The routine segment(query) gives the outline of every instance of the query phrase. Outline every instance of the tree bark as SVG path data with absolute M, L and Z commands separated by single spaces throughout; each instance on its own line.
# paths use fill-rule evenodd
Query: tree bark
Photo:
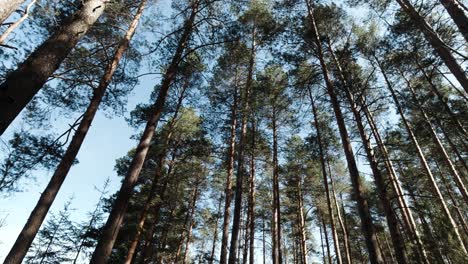
M 2 25 L 12 14 L 14 12 L 20 8 L 21 6 L 25 1 L 26 0 L 0 0 L 0 25 Z
M 398 264 L 404 264 L 408 263 L 407 257 L 405 251 L 404 244 L 405 246 L 404 240 L 398 229 L 398 221 L 395 212 L 392 207 L 389 199 L 385 180 L 378 166 L 373 150 L 373 148 L 366 130 L 354 96 L 352 93 L 351 88 L 345 77 L 340 64 L 335 55 L 334 51 L 328 38 L 327 37 L 328 48 L 331 56 L 337 68 L 338 74 L 343 84 L 343 87 L 354 117 L 367 158 L 370 165 L 374 180 L 376 185 L 378 196 L 385 214 L 393 245 L 397 258 Z
M 432 188 L 438 201 L 442 207 L 442 210 L 449 223 L 448 223 L 453 231 L 456 239 L 461 248 L 465 254 L 467 253 L 462 240 L 456 224 L 447 206 L 440 190 L 433 174 L 422 151 L 411 126 L 407 120 L 405 116 L 402 108 L 396 95 L 396 93 L 380 63 L 376 57 L 376 61 L 379 66 L 386 83 L 387 88 L 390 92 L 398 112 L 412 142 L 415 147 L 418 156 Z
M 251 145 L 250 166 L 250 177 L 249 196 L 249 200 L 248 204 L 249 208 L 249 214 L 250 218 L 249 227 L 250 238 L 249 243 L 249 264 L 254 264 L 255 254 L 254 256 L 255 234 L 255 198 L 256 192 L 255 188 L 256 168 L 255 169 L 256 163 L 255 159 L 256 141 L 256 123 L 255 116 L 253 116 L 252 119 Z
M 276 109 L 273 108 L 272 128 L 273 136 L 273 201 L 272 224 L 273 222 L 275 232 L 271 232 L 274 237 L 273 240 L 276 243 L 273 243 L 273 264 L 282 264 L 283 260 L 281 242 L 281 214 L 280 205 L 279 182 L 279 173 L 278 150 L 278 142 L 276 113 Z
M 135 32 L 145 6 L 146 1 L 142 1 L 138 10 L 125 36 L 121 41 L 115 53 L 111 63 L 108 65 L 104 75 L 101 80 L 98 87 L 94 91 L 93 96 L 73 137 L 65 153 L 55 171 L 49 183 L 41 196 L 7 257 L 5 258 L 5 262 L 10 264 L 21 263 L 27 253 L 30 246 L 41 226 L 72 165 L 75 160 L 77 155 L 88 132 L 102 99 L 124 53 L 126 51 Z
M 230 133 L 228 159 L 227 176 L 226 181 L 224 213 L 222 235 L 221 247 L 220 260 L 220 264 L 226 264 L 228 255 L 228 246 L 229 228 L 231 211 L 232 195 L 232 179 L 234 168 L 236 138 L 237 122 L 237 114 L 238 100 L 237 91 L 238 73 L 236 67 L 235 83 L 233 99 L 233 104 L 231 108 L 231 116 Z
M 412 4 L 407 0 L 396 0 L 401 7 L 404 12 L 411 18 L 416 25 L 421 30 L 424 35 L 426 39 L 448 68 L 466 92 L 468 93 L 468 79 L 463 69 L 453 56 L 449 49 L 447 45 L 438 35 L 432 28 L 418 12 Z
M 220 218 L 222 202 L 223 201 L 222 196 L 221 196 L 219 200 L 219 204 L 218 205 L 216 221 L 214 229 L 213 236 L 212 247 L 209 260 L 208 261 L 209 264 L 210 264 L 214 263 L 215 257 L 216 246 L 218 238 L 218 226 Z
M 318 145 L 322 172 L 322 179 L 325 190 L 326 201 L 327 203 L 327 207 L 330 219 L 330 224 L 332 231 L 332 236 L 338 264 L 342 264 L 341 250 L 340 250 L 338 238 L 336 230 L 334 215 L 332 207 L 329 187 L 326 167 L 325 156 L 326 151 L 322 143 L 321 130 L 319 126 L 318 115 L 317 110 L 312 93 L 311 88 L 308 89 L 311 104 L 312 106 L 312 110 L 317 136 Z
M 441 3 L 445 8 L 452 19 L 467 42 L 468 42 L 468 18 L 465 13 L 463 9 L 460 5 L 457 0 L 440 0 Z
M 149 148 L 152 139 L 165 104 L 166 98 L 171 84 L 175 78 L 178 70 L 178 66 L 185 50 L 193 29 L 193 25 L 196 17 L 199 4 L 199 0 L 192 4 L 190 17 L 184 22 L 184 29 L 180 39 L 172 61 L 167 69 L 162 81 L 158 96 L 152 107 L 153 112 L 147 123 L 136 150 L 128 172 L 123 182 L 113 206 L 96 248 L 91 259 L 90 263 L 95 264 L 107 263 L 106 262 L 110 254 L 119 231 L 131 196 L 135 185 L 137 181 Z
M 407 86 L 411 93 L 413 100 L 420 112 L 422 116 L 424 121 L 429 129 L 430 133 L 435 144 L 439 150 L 442 155 L 445 162 L 463 198 L 466 204 L 468 205 L 468 192 L 457 170 L 453 164 L 445 149 L 440 140 L 434 128 L 431 123 L 427 114 L 417 96 L 408 79 L 401 73 L 407 84 Z
M 176 106 L 174 114 L 169 122 L 168 127 L 168 133 L 164 141 L 163 146 L 161 150 L 161 154 L 157 158 L 157 166 L 155 174 L 153 178 L 150 190 L 147 197 L 145 205 L 140 215 L 135 235 L 129 248 L 127 254 L 124 264 L 130 264 L 136 252 L 137 246 L 144 228 L 145 223 L 151 206 L 151 201 L 155 198 L 157 185 L 162 176 L 164 165 L 164 158 L 167 152 L 167 150 L 172 139 L 173 131 L 175 124 L 176 124 L 180 109 L 181 109 L 184 97 L 189 84 L 188 77 L 184 84 Z M 172 155 L 171 165 L 169 166 L 170 170 L 175 159 L 175 150 Z M 168 174 L 168 178 L 170 173 L 169 169 Z
M 238 153 L 236 183 L 235 197 L 234 214 L 231 234 L 231 238 L 228 262 L 230 264 L 235 264 L 237 260 L 237 250 L 238 246 L 239 230 L 241 214 L 242 201 L 244 169 L 244 160 L 245 162 L 244 152 L 247 128 L 247 119 L 249 107 L 249 99 L 253 78 L 253 73 L 255 64 L 256 44 L 255 40 L 256 32 L 255 25 L 252 31 L 252 42 L 246 84 L 243 90 L 242 103 L 242 109 L 241 132 L 238 149 Z
M 61 26 L 59 30 L 43 43 L 14 71 L 8 74 L 4 82 L 0 86 L 0 136 L 4 132 L 22 110 L 42 87 L 53 73 L 76 45 L 79 40 L 83 37 L 104 11 L 107 1 L 103 0 L 87 0 L 80 10 Z
M 349 241 L 349 236 L 341 215 L 341 212 L 340 207 L 338 203 L 335 191 L 333 176 L 332 176 L 329 163 L 328 165 L 327 163 L 330 177 L 330 180 L 333 198 L 335 205 L 337 213 L 337 217 L 343 234 L 343 244 L 345 249 L 346 257 L 346 263 L 348 264 L 352 264 L 351 254 L 350 250 Z
M 364 195 L 360 177 L 350 140 L 345 123 L 344 119 L 334 87 L 329 76 L 328 70 L 323 53 L 320 40 L 314 18 L 313 9 L 309 1 L 311 0 L 305 0 L 308 7 L 309 15 L 308 13 L 313 33 L 313 40 L 316 45 L 317 50 L 320 63 L 327 88 L 327 91 L 331 101 L 338 126 L 347 162 L 352 184 L 358 207 L 359 214 L 361 221 L 361 226 L 365 239 L 370 261 L 372 264 L 383 263 L 383 260 L 381 252 L 378 247 L 376 239 L 375 229 L 370 211 L 368 202 Z

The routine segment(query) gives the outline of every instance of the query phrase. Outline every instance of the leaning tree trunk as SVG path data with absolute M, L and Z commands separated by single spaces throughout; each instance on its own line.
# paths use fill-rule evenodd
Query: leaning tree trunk
M 439 0 L 441 3 L 445 8 L 463 36 L 468 43 L 468 18 L 465 13 L 463 9 L 460 5 L 457 0 Z
M 385 166 L 388 172 L 391 184 L 394 191 L 396 195 L 396 200 L 398 204 L 402 211 L 401 212 L 406 227 L 410 233 L 411 237 L 415 242 L 419 253 L 422 259 L 427 259 L 427 253 L 425 249 L 419 232 L 410 207 L 409 207 L 404 195 L 403 189 L 400 182 L 399 178 L 396 172 L 392 161 L 391 160 L 387 149 L 377 128 L 377 126 L 372 114 L 365 103 L 366 102 L 361 102 L 361 106 L 363 110 L 372 133 L 375 139 L 383 157 Z
M 454 57 L 449 49 L 447 45 L 425 20 L 408 0 L 396 0 L 402 9 L 422 32 L 429 43 L 445 64 L 450 71 L 455 77 L 463 88 L 468 94 L 468 79 L 463 69 Z
M 423 118 L 424 123 L 426 123 L 432 138 L 435 144 L 439 150 L 442 155 L 444 161 L 449 169 L 450 173 L 456 184 L 466 204 L 468 204 L 468 192 L 457 170 L 451 160 L 445 148 L 439 138 L 435 130 L 430 121 L 428 116 L 416 94 L 414 90 L 411 85 L 410 81 L 401 73 L 407 84 L 407 86 L 411 93 L 413 100 L 420 112 Z
M 158 96 L 152 107 L 153 111 L 151 116 L 150 116 L 135 152 L 135 154 L 125 178 L 119 191 L 105 226 L 99 239 L 98 243 L 91 259 L 89 263 L 97 264 L 105 263 L 109 257 L 122 223 L 127 207 L 147 154 L 159 120 L 164 107 L 167 95 L 172 82 L 175 78 L 178 70 L 178 66 L 182 58 L 192 31 L 199 4 L 199 0 L 192 5 L 191 14 L 184 24 L 184 28 L 173 58 L 167 69 L 162 81 Z
M 384 263 L 381 251 L 379 249 L 376 238 L 376 233 L 369 207 L 369 204 L 363 193 L 363 189 L 353 150 L 344 119 L 334 87 L 329 75 L 327 66 L 325 61 L 320 39 L 315 22 L 313 11 L 310 0 L 306 0 L 306 4 L 308 5 L 309 17 L 313 34 L 313 40 L 316 45 L 318 56 L 326 84 L 328 94 L 331 100 L 339 130 L 343 147 L 347 162 L 354 194 L 356 198 L 359 214 L 361 221 L 361 226 L 365 239 L 369 255 L 369 259 L 372 264 L 377 263 Z
M 370 141 L 370 139 L 367 133 L 359 110 L 354 96 L 343 72 L 340 63 L 336 57 L 333 49 L 329 40 L 327 38 L 328 48 L 331 56 L 334 62 L 343 85 L 343 87 L 354 117 L 363 146 L 365 150 L 368 162 L 369 162 L 376 186 L 379 199 L 383 207 L 391 237 L 394 249 L 397 256 L 397 260 L 399 264 L 404 264 L 408 263 L 407 257 L 405 251 L 404 239 L 398 229 L 398 222 L 396 214 L 391 205 L 386 185 L 385 180 L 379 168 L 373 151 L 373 147 Z M 427 264 L 427 261 L 423 262 Z
M 234 86 L 233 104 L 231 108 L 230 134 L 229 143 L 227 171 L 226 183 L 224 212 L 223 221 L 222 238 L 221 243 L 220 264 L 227 264 L 228 248 L 229 227 L 231 211 L 232 195 L 232 179 L 234 166 L 236 138 L 237 120 L 237 109 L 238 105 L 237 103 L 238 99 L 237 92 L 238 72 L 236 67 L 236 72 Z
M 320 158 L 320 162 L 322 171 L 322 180 L 324 185 L 327 207 L 330 219 L 330 225 L 332 230 L 332 234 L 337 261 L 338 264 L 342 263 L 341 251 L 340 250 L 338 238 L 336 230 L 336 226 L 332 206 L 329 187 L 326 167 L 325 156 L 325 150 L 322 143 L 321 129 L 319 124 L 318 117 L 317 109 L 312 94 L 311 88 L 309 88 L 308 91 L 312 108 L 312 112 L 313 114 L 315 127 L 317 135 L 318 146 Z
M 22 110 L 42 87 L 53 73 L 76 45 L 79 40 L 83 37 L 104 11 L 107 1 L 103 0 L 90 0 L 85 2 L 81 9 L 75 14 L 65 23 L 59 27 L 59 30 L 43 43 L 14 71 L 8 74 L 5 80 L 0 86 L 0 136 L 4 132 Z
M 2 25 L 5 21 L 7 19 L 12 15 L 12 13 L 19 9 L 21 6 L 25 1 L 26 0 L 0 0 L 0 25 Z
M 125 36 L 121 41 L 115 53 L 112 61 L 108 66 L 101 80 L 99 85 L 94 91 L 93 96 L 87 109 L 84 114 L 82 119 L 65 153 L 55 171 L 50 181 L 32 212 L 16 241 L 5 260 L 8 264 L 21 263 L 45 218 L 70 169 L 74 162 L 93 120 L 109 84 L 125 51 L 126 51 L 135 32 L 139 21 L 143 12 L 146 1 L 142 1 L 138 10 Z
M 466 249 L 461 238 L 457 225 L 452 216 L 449 210 L 441 192 L 434 176 L 423 153 L 418 141 L 415 136 L 412 127 L 406 118 L 404 114 L 403 109 L 396 95 L 396 93 L 387 76 L 382 66 L 377 59 L 377 63 L 384 77 L 386 84 L 387 88 L 390 92 L 395 105 L 403 123 L 408 133 L 409 137 L 416 149 L 416 151 L 424 170 L 427 176 L 432 189 L 436 198 L 442 207 L 442 211 L 447 219 L 450 226 L 454 233 L 456 242 L 458 243 L 465 254 L 467 253 Z
M 230 245 L 228 263 L 231 264 L 235 264 L 237 260 L 237 253 L 238 243 L 242 201 L 244 170 L 244 164 L 245 160 L 244 153 L 246 139 L 247 125 L 247 119 L 249 107 L 249 100 L 250 92 L 253 80 L 253 73 L 255 64 L 256 44 L 255 40 L 256 30 L 254 25 L 252 32 L 252 42 L 246 84 L 243 90 L 243 96 L 241 96 L 242 102 L 242 108 L 241 131 L 238 148 L 236 184 L 235 197 L 234 211 Z
M 163 147 L 161 148 L 161 152 L 158 156 L 157 161 L 157 166 L 155 174 L 153 178 L 150 190 L 147 197 L 146 202 L 142 211 L 141 211 L 137 227 L 136 233 L 128 250 L 126 258 L 124 264 L 129 264 L 131 263 L 135 253 L 142 233 L 145 225 L 146 220 L 150 210 L 152 200 L 155 198 L 157 185 L 162 176 L 164 165 L 164 158 L 166 154 L 168 147 L 171 142 L 174 128 L 182 105 L 186 89 L 188 88 L 189 82 L 187 77 L 178 99 L 174 114 L 171 119 L 168 125 L 168 133 L 164 141 Z M 175 150 L 172 156 L 171 163 L 173 163 L 175 158 Z M 168 167 L 172 169 L 172 164 Z M 168 175 L 171 173 L 168 171 Z

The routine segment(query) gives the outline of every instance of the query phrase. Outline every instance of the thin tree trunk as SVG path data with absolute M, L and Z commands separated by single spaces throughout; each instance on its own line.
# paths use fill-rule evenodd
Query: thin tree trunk
M 391 184 L 396 195 L 397 201 L 399 206 L 402 210 L 401 212 L 406 226 L 411 235 L 412 239 L 414 240 L 421 258 L 427 262 L 427 252 L 426 252 L 420 235 L 410 207 L 409 207 L 404 195 L 403 189 L 400 182 L 398 175 L 395 170 L 394 166 L 389 156 L 388 151 L 380 134 L 375 121 L 372 114 L 366 104 L 367 103 L 361 101 L 361 106 L 364 111 L 367 120 L 375 139 L 384 159 L 384 163 L 386 167 L 389 174 Z
M 465 236 L 468 236 L 468 227 L 467 225 L 464 217 L 460 210 L 460 208 L 458 204 L 457 199 L 452 192 L 451 188 L 452 188 L 445 177 L 437 161 L 435 161 L 436 166 L 443 184 L 446 189 L 446 191 L 449 196 L 450 200 L 452 203 L 452 207 L 455 211 L 458 217 L 460 225 L 461 225 L 465 234 Z M 465 243 L 466 245 L 466 239 L 465 241 L 464 239 Z
M 155 196 L 158 183 L 162 176 L 164 165 L 164 159 L 169 145 L 172 139 L 173 131 L 175 124 L 176 124 L 180 109 L 181 109 L 185 93 L 189 85 L 189 80 L 188 76 L 184 84 L 181 92 L 178 99 L 174 114 L 168 124 L 168 133 L 164 141 L 163 146 L 157 159 L 157 166 L 155 174 L 153 178 L 150 190 L 147 197 L 145 205 L 140 215 L 137 227 L 136 233 L 128 250 L 126 258 L 124 262 L 125 264 L 129 264 L 131 263 L 137 248 L 149 211 L 150 211 L 151 203 Z M 173 152 L 171 163 L 173 163 L 175 158 L 175 152 Z M 168 171 L 168 175 L 171 173 Z M 169 167 L 172 168 L 172 165 Z
M 237 115 L 238 99 L 237 92 L 238 72 L 236 67 L 235 83 L 233 99 L 233 104 L 231 108 L 231 117 L 230 132 L 227 173 L 225 195 L 224 216 L 223 221 L 222 240 L 221 245 L 220 264 L 226 264 L 228 255 L 228 246 L 229 228 L 231 211 L 232 195 L 232 178 L 234 170 L 235 148 L 236 139 L 237 119 Z
M 187 263 L 190 249 L 191 239 L 192 241 L 192 236 L 194 221 L 196 206 L 196 204 L 198 197 L 199 183 L 197 183 L 197 185 L 193 203 L 191 210 L 190 221 L 188 231 L 187 238 L 185 246 L 184 254 L 183 259 L 183 264 Z
M 330 219 L 330 224 L 332 231 L 332 236 L 338 264 L 342 263 L 341 251 L 339 245 L 338 237 L 337 235 L 334 216 L 331 201 L 330 193 L 326 168 L 325 155 L 325 151 L 323 144 L 322 145 L 321 129 L 319 125 L 317 109 L 312 94 L 311 87 L 308 90 L 311 103 L 314 120 L 317 136 L 318 146 L 319 150 L 320 160 L 322 171 L 322 179 L 324 186 L 328 212 Z
M 0 0 L 0 25 L 1 25 L 17 10 L 18 10 L 25 1 L 26 0 Z
M 466 255 L 466 248 L 465 248 L 456 224 L 445 202 L 441 192 L 438 186 L 434 176 L 431 171 L 428 164 L 426 159 L 415 136 L 412 128 L 405 116 L 402 108 L 397 97 L 393 87 L 388 79 L 386 74 L 377 58 L 375 58 L 377 63 L 378 64 L 392 97 L 399 114 L 411 140 L 416 149 L 416 151 L 424 170 L 428 178 L 430 184 L 438 200 L 442 207 L 442 210 L 449 223 L 449 224 L 453 231 L 456 239 L 461 248 Z
M 83 37 L 104 11 L 107 1 L 103 0 L 89 0 L 84 3 L 82 8 L 68 20 L 65 24 L 61 25 L 60 29 L 47 40 L 38 47 L 16 70 L 9 73 L 4 82 L 0 86 L 0 127 L 0 136 L 4 132 L 22 110 L 42 87 L 53 73 L 76 45 L 79 40 Z
M 282 264 L 283 260 L 281 242 L 281 212 L 280 208 L 279 177 L 278 147 L 278 141 L 276 117 L 276 110 L 273 106 L 272 130 L 273 134 L 273 213 L 273 217 L 272 221 L 275 228 L 275 232 L 271 234 L 273 234 L 275 243 L 274 242 L 273 257 L 273 264 Z
M 327 259 L 325 253 L 323 238 L 322 231 L 322 225 L 319 224 L 319 229 L 321 246 L 322 254 L 323 262 L 324 264 L 327 263 Z
M 191 14 L 184 24 L 184 29 L 173 58 L 163 78 L 157 99 L 152 107 L 153 111 L 147 123 L 136 150 L 128 172 L 123 182 L 113 206 L 96 248 L 91 259 L 90 264 L 100 264 L 106 262 L 110 254 L 119 231 L 131 196 L 135 185 L 137 181 L 149 148 L 152 139 L 160 117 L 163 110 L 168 92 L 171 85 L 176 76 L 178 70 L 178 66 L 185 50 L 192 31 L 200 0 L 196 0 L 192 5 L 191 10 Z
M 324 237 L 327 253 L 327 255 L 328 263 L 331 264 L 333 263 L 332 260 L 331 252 L 329 242 L 328 234 L 327 229 L 323 215 L 321 216 L 322 220 L 321 220 L 324 233 Z
M 338 220 L 343 234 L 343 244 L 345 249 L 346 257 L 346 263 L 348 264 L 352 264 L 351 254 L 350 250 L 348 233 L 342 218 L 341 213 L 340 207 L 338 203 L 335 191 L 333 176 L 332 176 L 329 163 L 327 162 L 330 179 L 332 193 L 337 213 Z
M 231 234 L 231 238 L 228 262 L 230 264 L 235 264 L 237 260 L 237 256 L 239 232 L 241 214 L 244 171 L 243 173 L 245 159 L 244 155 L 247 127 L 247 118 L 249 106 L 249 99 L 253 78 L 253 73 L 255 64 L 256 44 L 255 35 L 256 37 L 256 30 L 254 25 L 252 32 L 252 42 L 246 84 L 243 90 L 242 103 L 242 109 L 241 132 L 238 149 L 238 153 L 236 182 L 235 199 L 233 221 Z
M 298 182 L 298 198 L 299 205 L 298 203 L 299 224 L 299 228 L 298 232 L 300 233 L 300 238 L 301 258 L 301 262 L 302 264 L 306 264 L 308 263 L 307 254 L 307 239 L 306 234 L 305 219 L 304 210 L 303 212 L 304 206 L 304 199 L 302 190 L 303 188 L 302 180 L 301 178 Z
M 265 220 L 263 217 L 263 222 L 262 231 L 263 235 L 262 236 L 262 248 L 263 250 L 262 249 L 263 255 L 263 264 L 266 264 L 266 243 L 265 226 Z
M 310 20 L 313 33 L 314 42 L 316 45 L 321 67 L 326 84 L 328 94 L 331 100 L 336 119 L 340 133 L 341 139 L 347 162 L 353 188 L 354 194 L 356 198 L 362 229 L 365 239 L 369 255 L 370 262 L 373 264 L 383 263 L 382 255 L 378 247 L 376 239 L 375 229 L 370 211 L 368 202 L 364 195 L 360 177 L 350 140 L 344 119 L 334 87 L 329 76 L 328 69 L 324 57 L 321 45 L 320 37 L 319 37 L 310 0 L 306 0 L 309 13 L 308 15 Z
M 439 0 L 441 3 L 445 8 L 463 36 L 468 43 L 468 18 L 465 13 L 463 9 L 460 5 L 457 0 Z
M 426 80 L 429 84 L 430 90 L 435 93 L 437 97 L 442 104 L 459 131 L 459 132 L 463 137 L 464 135 L 464 142 L 468 137 L 468 133 L 456 116 L 454 112 L 451 109 L 446 98 L 441 93 L 438 88 L 433 82 L 431 78 L 426 71 L 418 61 L 417 57 L 415 60 L 419 69 L 423 74 Z M 443 1 L 451 1 L 449 0 L 440 0 Z
M 424 121 L 429 129 L 430 133 L 435 144 L 439 150 L 442 155 L 445 162 L 463 198 L 466 204 L 468 204 L 468 192 L 457 170 L 453 164 L 445 149 L 440 140 L 430 121 L 428 116 L 417 96 L 408 79 L 401 73 L 407 84 L 407 86 L 410 91 L 412 95 L 413 101 L 414 101 L 422 116 Z
M 376 185 L 378 196 L 386 216 L 387 223 L 390 233 L 394 249 L 397 256 L 397 260 L 399 264 L 404 264 L 408 263 L 404 247 L 404 240 L 398 229 L 398 223 L 396 215 L 392 207 L 389 199 L 385 180 L 379 168 L 373 151 L 373 147 L 370 141 L 370 139 L 367 133 L 355 99 L 350 87 L 342 70 L 339 62 L 335 55 L 334 51 L 328 38 L 327 37 L 328 49 L 333 60 L 337 68 L 340 78 L 343 83 L 343 87 L 354 117 L 361 139 L 363 145 L 366 153 L 367 159 L 370 165 L 374 180 Z
M 108 66 L 98 86 L 94 91 L 93 96 L 73 137 L 66 151 L 46 188 L 42 193 L 38 202 L 29 217 L 26 223 L 7 257 L 5 258 L 5 262 L 10 264 L 21 263 L 45 218 L 69 171 L 74 162 L 84 140 L 87 134 L 100 104 L 110 82 L 124 53 L 127 49 L 136 29 L 144 8 L 146 1 L 142 1 L 141 5 L 134 18 L 125 36 L 121 41 L 115 53 L 112 61 Z
M 249 204 L 248 202 L 250 215 L 249 230 L 250 235 L 249 246 L 249 264 L 254 264 L 255 254 L 254 256 L 255 234 L 255 189 L 256 167 L 255 169 L 256 164 L 255 160 L 256 140 L 256 125 L 255 116 L 252 117 L 251 148 L 250 165 L 250 169 Z
M 426 39 L 448 68 L 466 92 L 468 93 L 468 79 L 462 67 L 458 63 L 452 54 L 447 45 L 438 35 L 432 28 L 418 12 L 412 4 L 407 0 L 396 0 L 401 7 L 404 12 L 412 19 L 416 26 L 421 30 L 424 35 Z
M 32 0 L 28 5 L 25 10 L 23 14 L 20 19 L 10 25 L 0 37 L 0 45 L 3 44 L 8 36 L 29 17 L 30 11 L 30 10 L 32 7 L 37 1 L 38 0 Z M 3 4 L 1 3 L 0 3 L 1 6 Z
M 223 198 L 221 194 L 219 201 L 217 212 L 218 216 L 217 214 L 214 230 L 213 235 L 212 247 L 209 260 L 208 261 L 209 264 L 211 264 L 214 262 L 215 258 L 216 244 L 218 237 L 218 227 L 220 218 L 221 210 L 221 209 Z

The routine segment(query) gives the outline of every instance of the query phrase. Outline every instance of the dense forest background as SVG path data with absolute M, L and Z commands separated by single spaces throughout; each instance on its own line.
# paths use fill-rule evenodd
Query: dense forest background
M 468 256 L 468 74 L 468 2 L 461 0 L 359 0 L 337 1 L 291 0 L 165 0 L 0 0 L 0 259 L 7 263 L 295 263 L 399 263 L 466 263 Z

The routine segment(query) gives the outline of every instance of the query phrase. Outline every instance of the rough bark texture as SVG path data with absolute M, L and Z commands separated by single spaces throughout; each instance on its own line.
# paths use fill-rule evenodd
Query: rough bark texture
M 0 25 L 4 23 L 6 19 L 8 19 L 10 15 L 21 7 L 21 5 L 26 1 L 24 0 L 0 0 Z
M 421 31 L 424 35 L 426 39 L 435 51 L 444 62 L 447 67 L 455 77 L 463 88 L 468 94 L 468 79 L 462 68 L 453 56 L 448 47 L 444 42 L 432 28 L 419 13 L 411 3 L 407 0 L 396 0 L 401 7 L 404 12 L 412 19 L 415 24 Z
M 152 107 L 153 111 L 151 116 L 148 121 L 139 143 L 136 149 L 134 157 L 129 168 L 128 173 L 124 179 L 105 226 L 96 248 L 91 259 L 90 263 L 100 264 L 105 263 L 110 255 L 114 243 L 119 231 L 131 196 L 135 185 L 137 181 L 149 148 L 152 139 L 160 117 L 163 110 L 168 92 L 171 84 L 175 78 L 178 70 L 178 66 L 182 57 L 188 41 L 192 32 L 194 23 L 198 8 L 199 1 L 196 1 L 192 6 L 191 14 L 184 24 L 184 29 L 173 58 L 164 76 L 158 96 Z
M 352 185 L 358 208 L 359 215 L 361 220 L 361 226 L 366 243 L 369 255 L 369 259 L 372 264 L 377 263 L 384 263 L 381 251 L 378 246 L 374 227 L 370 211 L 368 202 L 363 193 L 361 181 L 350 139 L 347 130 L 344 119 L 334 87 L 329 75 L 327 66 L 324 57 L 319 36 L 317 30 L 312 7 L 309 0 L 306 0 L 306 4 L 308 5 L 309 17 L 313 34 L 313 40 L 316 45 L 323 75 L 326 83 L 328 95 L 329 95 L 335 115 L 339 130 L 344 152 L 346 157 L 347 163 Z
M 224 213 L 221 245 L 220 264 L 227 264 L 228 246 L 229 228 L 231 211 L 232 195 L 232 180 L 234 164 L 235 156 L 236 131 L 237 127 L 237 103 L 238 99 L 237 92 L 237 87 L 234 87 L 233 104 L 231 108 L 231 117 L 230 132 L 228 162 L 226 183 Z M 235 86 L 237 86 L 237 71 L 236 73 L 235 82 Z
M 445 8 L 458 28 L 460 32 L 468 43 L 468 18 L 460 5 L 457 0 L 439 0 L 441 3 Z
M 47 80 L 60 65 L 77 43 L 87 32 L 102 14 L 106 6 L 106 0 L 90 0 L 85 2 L 81 9 L 63 24 L 58 31 L 42 44 L 14 71 L 9 74 L 0 86 L 0 136 L 4 132 L 25 106 L 29 103 L 36 93 L 40 90 Z
M 125 36 L 121 41 L 115 53 L 112 61 L 108 66 L 103 76 L 97 89 L 94 90 L 93 96 L 87 109 L 84 114 L 79 126 L 72 139 L 61 161 L 57 167 L 50 181 L 32 212 L 6 259 L 5 262 L 10 264 L 21 263 L 47 214 L 77 155 L 86 136 L 103 97 L 112 78 L 124 53 L 127 49 L 132 38 L 135 32 L 145 6 L 146 1 L 142 1 L 141 5 L 134 18 Z

